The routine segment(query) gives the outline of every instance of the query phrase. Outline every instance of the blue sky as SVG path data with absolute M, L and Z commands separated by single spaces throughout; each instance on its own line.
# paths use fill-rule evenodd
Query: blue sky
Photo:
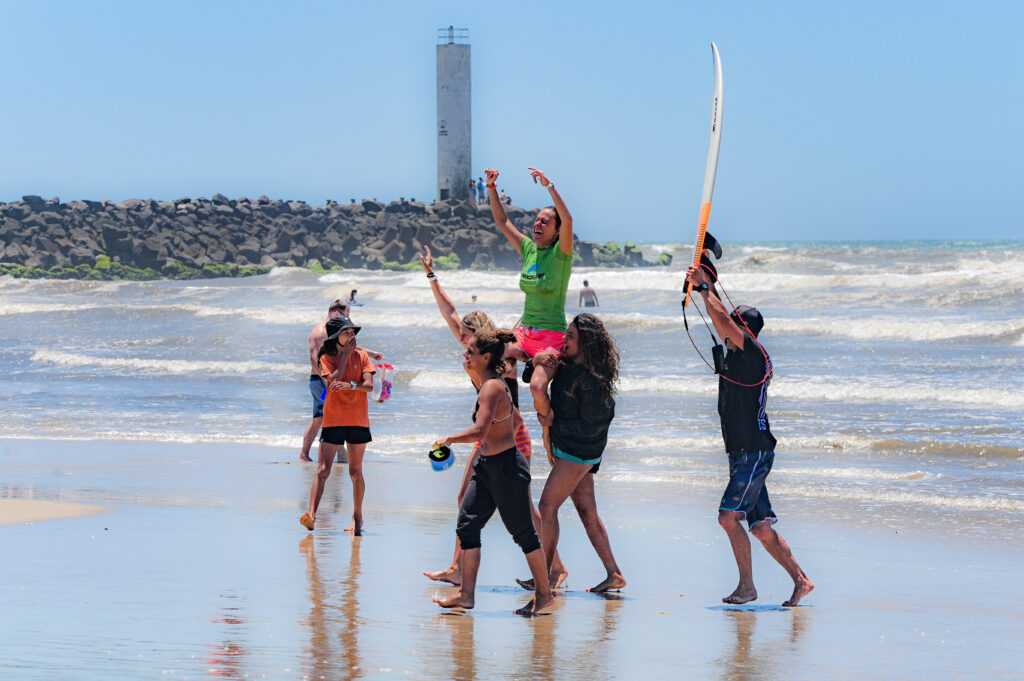
M 435 168 L 435 29 L 452 23 L 470 28 L 473 48 L 474 166 L 502 168 L 504 186 L 518 205 L 539 206 L 547 197 L 529 181 L 526 165 L 538 165 L 558 181 L 583 238 L 689 241 L 694 231 L 704 164 L 711 79 L 710 39 L 720 44 L 725 72 L 725 121 L 712 228 L 725 240 L 929 238 L 1020 238 L 1024 233 L 1024 44 L 1019 36 L 1024 10 L 1018 3 L 860 3 L 328 2 L 0 2 L 0 201 L 31 193 L 71 199 L 265 194 L 314 201 L 367 196 L 433 198 Z

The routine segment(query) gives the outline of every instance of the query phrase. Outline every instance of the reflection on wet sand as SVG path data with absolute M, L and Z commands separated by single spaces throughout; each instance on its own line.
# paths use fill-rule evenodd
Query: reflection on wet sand
M 591 600 L 600 598 L 603 602 L 601 616 L 597 619 L 594 634 L 585 638 L 579 647 L 573 654 L 566 656 L 565 661 L 572 661 L 575 666 L 572 670 L 572 678 L 588 679 L 609 678 L 608 643 L 612 641 L 613 635 L 617 627 L 621 608 L 625 600 L 620 594 L 609 593 L 600 596 L 594 595 Z
M 307 649 L 308 665 L 308 677 L 312 679 L 345 679 L 350 681 L 363 676 L 358 644 L 359 611 L 358 584 L 361 568 L 360 556 L 361 538 L 354 538 L 351 542 L 351 550 L 347 575 L 330 588 L 326 588 L 318 566 L 318 551 L 324 552 L 324 557 L 330 565 L 330 550 L 334 545 L 329 535 L 317 542 L 312 535 L 308 535 L 299 542 L 299 550 L 305 555 L 310 602 L 310 612 L 305 622 L 311 632 Z M 332 645 L 331 629 L 339 625 L 340 655 L 335 655 Z M 340 603 L 336 606 L 329 601 L 334 593 L 341 593 Z
M 451 638 L 451 647 L 453 666 L 451 678 L 455 681 L 476 681 L 476 677 L 475 620 L 472 616 L 464 614 L 447 612 L 436 615 L 436 620 L 448 628 Z
M 227 601 L 221 608 L 221 615 L 211 621 L 215 624 L 224 625 L 223 634 L 223 639 L 220 643 L 212 644 L 208 659 L 208 675 L 220 678 L 239 679 L 247 675 L 244 671 L 244 663 L 248 651 L 243 642 L 246 622 L 242 617 L 241 609 L 237 601 L 237 596 L 230 594 L 221 594 L 221 598 Z
M 776 663 L 779 658 L 780 641 L 774 640 L 755 646 L 753 642 L 758 617 L 790 617 L 790 626 L 788 636 L 788 647 L 796 648 L 807 624 L 807 608 L 788 609 L 782 612 L 775 608 L 725 609 L 726 616 L 733 626 L 735 635 L 735 645 L 732 651 L 724 656 L 722 677 L 724 681 L 766 681 L 770 679 L 784 679 L 788 677 L 786 670 L 776 670 Z

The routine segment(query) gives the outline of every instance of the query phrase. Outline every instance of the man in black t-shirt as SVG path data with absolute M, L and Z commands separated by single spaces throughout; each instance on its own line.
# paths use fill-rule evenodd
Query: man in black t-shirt
M 778 520 L 772 509 L 765 483 L 773 463 L 776 440 L 771 433 L 766 408 L 768 387 L 772 373 L 771 359 L 757 338 L 764 324 L 762 316 L 755 308 L 740 305 L 730 314 L 714 291 L 713 284 L 702 269 L 689 268 L 687 278 L 701 294 L 716 331 L 724 341 L 727 351 L 719 369 L 719 389 L 718 408 L 725 447 L 729 460 L 730 479 L 720 503 L 719 522 L 729 538 L 739 570 L 739 583 L 734 592 L 721 600 L 728 604 L 744 604 L 758 597 L 752 578 L 751 545 L 740 521 L 746 520 L 750 531 L 794 580 L 793 594 L 782 605 L 793 608 L 814 589 L 814 584 L 799 566 L 786 542 L 772 527 Z

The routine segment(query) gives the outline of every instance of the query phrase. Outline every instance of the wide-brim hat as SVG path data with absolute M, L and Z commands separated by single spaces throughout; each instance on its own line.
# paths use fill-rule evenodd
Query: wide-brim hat
M 351 329 L 354 334 L 358 334 L 362 327 L 354 325 L 350 319 L 345 316 L 329 320 L 326 324 L 326 330 L 328 335 L 326 341 L 337 339 L 344 330 Z

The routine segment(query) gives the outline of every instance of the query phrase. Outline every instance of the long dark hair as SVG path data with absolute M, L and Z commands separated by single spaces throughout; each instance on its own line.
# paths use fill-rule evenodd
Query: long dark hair
M 503 357 L 507 343 L 515 342 L 515 336 L 513 332 L 507 329 L 496 329 L 492 328 L 479 330 L 474 334 L 477 349 L 480 354 L 489 353 L 490 357 L 487 368 L 499 376 L 503 375 L 507 369 L 507 365 Z
M 339 350 L 337 338 L 332 338 L 323 342 L 318 352 L 317 358 L 318 360 L 325 355 L 331 356 L 333 357 L 337 355 Z
M 584 368 L 597 382 L 603 398 L 609 400 L 614 395 L 619 375 L 620 354 L 616 344 L 599 318 L 589 313 L 581 313 L 574 318 L 570 324 L 577 329 L 579 340 L 579 362 Z M 570 391 L 576 390 L 574 385 Z

